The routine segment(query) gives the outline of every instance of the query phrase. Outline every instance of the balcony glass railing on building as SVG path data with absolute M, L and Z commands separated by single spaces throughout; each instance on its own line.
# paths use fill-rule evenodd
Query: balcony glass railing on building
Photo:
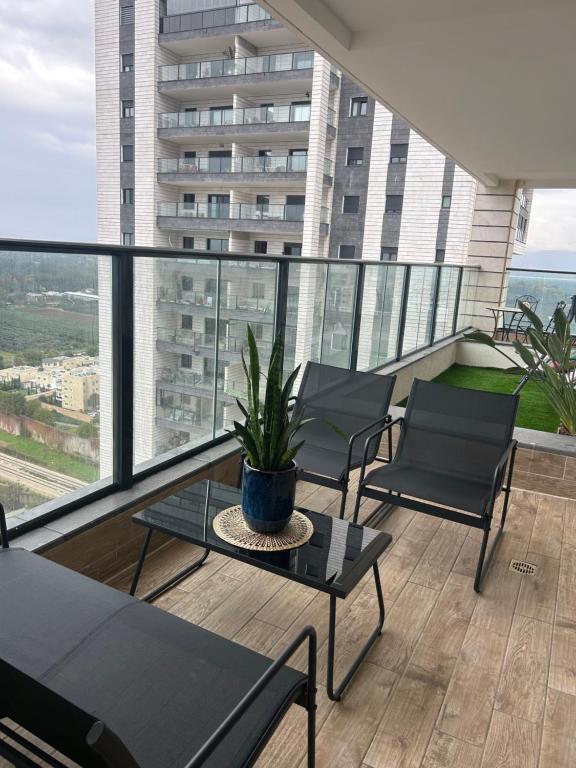
M 216 219 L 239 220 L 302 222 L 304 218 L 304 205 L 291 205 L 271 204 L 267 205 L 244 203 L 185 203 L 159 202 L 158 215 L 165 217 L 176 217 L 206 219 Z
M 514 268 L 509 268 L 508 273 L 508 291 L 505 306 L 510 307 L 516 306 L 519 299 L 532 296 L 536 303 L 536 312 L 546 328 L 551 321 L 555 310 L 559 305 L 572 320 L 572 332 L 576 335 L 576 271 L 531 270 Z
M 273 156 L 220 157 L 168 158 L 159 160 L 158 173 L 281 173 L 305 173 L 307 169 L 307 155 L 279 155 Z M 325 173 L 332 174 L 332 162 L 327 158 L 325 162 Z
M 308 123 L 310 119 L 310 104 L 300 104 L 298 105 L 275 105 L 267 107 L 253 107 L 236 109 L 232 108 L 228 109 L 199 110 L 159 114 L 158 128 L 163 129 L 190 128 L 288 123 Z
M 271 16 L 259 6 L 251 2 L 246 3 L 231 1 L 227 3 L 228 7 L 164 16 L 160 18 L 160 33 L 175 33 L 191 31 L 199 31 L 205 29 L 270 20 Z
M 174 288 L 160 287 L 157 294 L 158 302 L 168 304 L 181 304 L 207 308 L 209 309 L 215 307 L 216 295 L 197 291 L 186 291 Z M 220 310 L 261 313 L 270 313 L 273 309 L 273 301 L 269 298 L 259 298 L 223 293 L 219 304 Z
M 272 338 L 279 332 L 286 341 L 285 370 L 310 360 L 352 369 L 373 370 L 458 333 L 472 324 L 478 269 L 451 265 L 337 260 L 160 249 L 0 240 L 0 347 L 5 361 L 0 373 L 0 497 L 9 514 L 9 529 L 29 530 L 158 470 L 228 437 L 226 431 L 241 414 L 231 395 L 242 395 L 243 378 L 240 354 L 245 345 L 247 324 L 254 328 L 264 360 L 269 356 Z M 177 300 L 193 296 L 192 304 L 153 307 L 156 300 Z M 162 381 L 178 382 L 178 389 L 159 397 Z M 90 381 L 92 389 L 63 387 L 75 381 Z M 78 367 L 90 370 L 85 376 L 73 376 Z M 260 315 L 255 319 L 244 309 L 256 310 Z M 166 449 L 179 445 L 177 457 Z M 42 356 L 42 349 L 51 351 L 50 359 Z M 567 284 L 561 296 L 572 290 Z
M 283 72 L 312 69 L 314 62 L 314 51 L 303 51 L 301 52 L 283 53 L 241 58 L 211 60 L 171 65 L 161 66 L 159 70 L 159 82 L 167 82 L 193 80 L 213 78 Z

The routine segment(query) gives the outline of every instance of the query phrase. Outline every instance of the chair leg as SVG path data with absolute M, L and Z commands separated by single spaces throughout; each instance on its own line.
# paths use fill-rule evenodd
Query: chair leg
M 509 502 L 514 465 L 516 453 L 516 448 L 514 448 L 509 463 L 506 484 L 504 491 L 504 500 L 500 522 L 500 529 L 504 529 Z
M 361 492 L 361 485 L 359 485 L 356 497 L 355 505 L 352 520 L 353 523 L 356 524 L 358 519 L 359 509 L 361 502 L 362 495 Z
M 346 502 L 347 498 L 348 490 L 348 480 L 346 480 L 346 483 L 342 491 L 341 500 L 340 510 L 339 515 L 340 519 L 344 519 Z
M 490 526 L 488 525 L 484 530 L 476 572 L 475 576 L 474 587 L 475 592 L 480 593 L 483 574 L 484 561 L 490 532 Z

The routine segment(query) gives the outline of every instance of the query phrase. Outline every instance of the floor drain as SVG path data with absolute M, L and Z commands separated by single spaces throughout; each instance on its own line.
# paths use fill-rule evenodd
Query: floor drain
M 537 567 L 533 564 L 523 561 L 515 560 L 511 560 L 510 565 L 510 570 L 523 575 L 534 575 L 536 571 Z

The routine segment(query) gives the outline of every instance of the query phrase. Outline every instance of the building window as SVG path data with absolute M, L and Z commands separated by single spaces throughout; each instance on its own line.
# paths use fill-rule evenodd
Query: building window
M 265 287 L 264 283 L 260 282 L 252 283 L 252 298 L 257 299 L 263 299 L 265 296 Z
M 442 209 L 449 209 L 451 206 L 451 195 L 443 195 L 442 198 Z
M 283 247 L 283 255 L 290 256 L 302 256 L 302 244 L 294 242 L 284 242 Z
M 122 244 L 125 246 L 133 246 L 134 244 L 134 233 L 124 232 L 122 234 Z
M 520 242 L 525 242 L 526 234 L 528 223 L 528 217 L 520 213 L 518 217 L 518 222 L 516 232 L 516 240 Z
M 398 257 L 398 247 L 393 247 L 381 246 L 381 261 L 397 261 Z
M 193 316 L 191 315 L 182 315 L 181 318 L 181 328 L 187 330 L 191 330 L 193 326 Z
M 122 188 L 122 204 L 127 205 L 134 205 L 134 188 Z
M 339 259 L 355 259 L 355 245 L 339 245 Z
M 436 249 L 435 260 L 435 262 L 439 263 L 443 263 L 445 260 L 445 249 Z
M 134 5 L 126 5 L 120 7 L 120 25 L 133 24 L 135 17 L 134 14 Z
M 208 238 L 207 243 L 206 250 L 210 251 L 221 252 L 227 252 L 229 249 L 229 240 L 227 239 Z
M 401 163 L 407 163 L 408 143 L 391 143 L 390 159 L 390 163 L 396 164 Z
M 188 236 L 184 236 L 182 242 L 182 247 L 185 249 L 194 249 L 194 237 Z
M 267 252 L 267 248 L 268 244 L 267 241 L 257 240 L 254 243 L 254 252 L 257 254 L 266 254 Z
M 126 53 L 121 55 L 121 72 L 130 72 L 134 70 L 134 53 Z
M 121 100 L 121 114 L 122 118 L 127 118 L 134 117 L 134 100 Z
M 401 213 L 403 204 L 403 195 L 386 195 L 385 213 Z
M 183 291 L 192 291 L 194 286 L 193 279 L 191 276 L 187 276 L 183 275 L 182 277 L 181 275 L 181 287 Z
M 347 214 L 357 214 L 359 210 L 359 196 L 345 195 L 343 198 L 342 209 L 342 213 Z
M 356 117 L 365 116 L 367 113 L 367 106 L 368 98 L 365 96 L 361 97 L 354 97 L 350 99 L 350 106 L 349 117 Z
M 364 147 L 348 147 L 347 152 L 347 166 L 358 166 L 363 164 L 364 154 Z
M 180 359 L 180 367 L 186 369 L 191 369 L 192 367 L 192 355 L 188 354 L 181 354 Z
M 134 144 L 125 144 L 121 146 L 121 158 L 122 162 L 132 162 L 134 159 Z

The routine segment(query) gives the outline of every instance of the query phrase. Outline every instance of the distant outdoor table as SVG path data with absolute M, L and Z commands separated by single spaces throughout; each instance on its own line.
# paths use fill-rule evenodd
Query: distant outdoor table
M 307 543 L 295 549 L 271 553 L 244 549 L 220 538 L 214 531 L 213 520 L 219 512 L 241 502 L 241 490 L 211 481 L 203 480 L 133 515 L 132 521 L 148 529 L 129 593 L 135 594 L 153 530 L 199 546 L 205 551 L 196 561 L 142 598 L 149 601 L 166 591 L 202 565 L 211 551 L 216 552 L 307 586 L 330 595 L 327 676 L 327 691 L 330 699 L 338 701 L 362 661 L 381 633 L 385 616 L 385 611 L 378 566 L 378 559 L 393 540 L 389 533 L 297 507 L 313 523 L 314 533 Z M 338 687 L 334 689 L 334 666 L 336 631 L 336 598 L 346 598 L 367 572 L 372 569 L 379 608 L 378 622 L 368 640 L 353 662 Z
M 506 325 L 506 315 L 511 315 L 511 320 L 513 320 L 516 315 L 525 315 L 524 311 L 520 308 L 516 306 L 510 307 L 504 306 L 496 307 L 488 306 L 487 308 L 492 314 L 494 318 L 494 325 L 493 338 L 495 339 L 497 334 L 500 315 L 502 315 L 502 338 L 508 340 L 509 340 L 510 325 Z

